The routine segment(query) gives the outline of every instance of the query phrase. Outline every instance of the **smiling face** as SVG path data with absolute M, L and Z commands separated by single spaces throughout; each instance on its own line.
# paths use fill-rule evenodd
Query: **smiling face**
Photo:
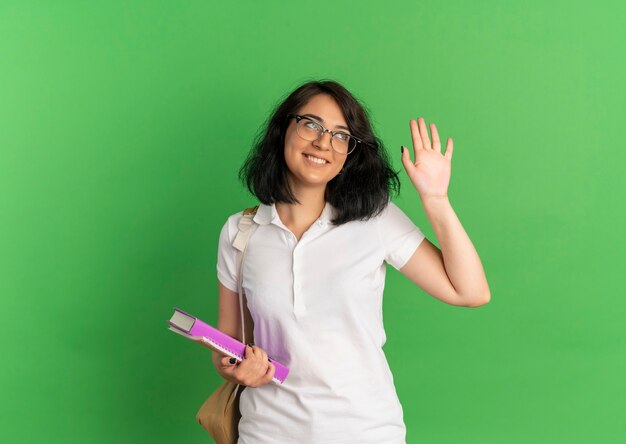
M 297 121 L 292 117 L 286 132 L 284 150 L 285 159 L 289 172 L 289 179 L 292 190 L 296 191 L 298 187 L 320 187 L 325 189 L 327 183 L 335 177 L 341 171 L 347 156 L 335 152 L 331 146 L 331 133 L 325 133 L 315 141 L 309 141 L 302 138 L 296 133 Z M 332 96 L 325 94 L 314 95 L 304 106 L 297 110 L 296 114 L 307 115 L 312 119 L 320 123 L 327 129 L 349 133 L 348 126 L 341 109 Z

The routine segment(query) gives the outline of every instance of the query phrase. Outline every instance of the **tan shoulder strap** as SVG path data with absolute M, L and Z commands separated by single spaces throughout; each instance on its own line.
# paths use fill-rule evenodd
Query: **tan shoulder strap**
M 253 217 L 255 216 L 258 206 L 256 207 L 248 208 L 243 211 L 243 215 L 239 222 L 238 226 L 239 230 L 233 242 L 233 246 L 238 250 L 243 253 L 246 247 L 251 231 L 252 226 L 255 225 L 253 221 Z
M 243 214 L 244 216 L 249 215 L 255 215 L 259 207 L 258 205 L 253 207 L 245 209 L 243 212 Z
M 243 289 L 243 263 L 248 242 L 251 236 L 258 226 L 253 220 L 259 206 L 257 206 L 243 210 L 243 215 L 238 224 L 239 230 L 233 242 L 233 246 L 239 251 L 237 258 L 238 280 L 238 287 L 242 332 L 242 342 L 247 343 L 253 341 L 253 332 L 252 319 L 248 310 L 245 310 L 248 316 L 244 316 L 244 306 L 247 306 Z M 249 327 L 248 330 L 250 333 L 248 338 L 246 338 L 246 323 Z

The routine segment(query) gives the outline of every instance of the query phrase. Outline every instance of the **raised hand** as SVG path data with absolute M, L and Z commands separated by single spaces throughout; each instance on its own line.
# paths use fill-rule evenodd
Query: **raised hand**
M 415 161 L 411 160 L 409 150 L 402 146 L 402 163 L 411 181 L 418 192 L 422 200 L 431 197 L 447 197 L 448 188 L 451 174 L 451 162 L 453 150 L 453 142 L 451 138 L 447 139 L 445 154 L 441 154 L 441 146 L 438 133 L 434 123 L 429 124 L 433 140 L 431 145 L 424 119 L 420 117 L 417 122 L 411 118 L 410 123 Z

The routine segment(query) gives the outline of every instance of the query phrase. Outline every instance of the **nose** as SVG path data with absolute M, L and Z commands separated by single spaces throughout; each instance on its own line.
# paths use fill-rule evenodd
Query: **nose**
M 318 149 L 329 150 L 331 149 L 331 145 L 332 135 L 329 130 L 325 130 L 327 131 L 322 132 L 319 136 L 314 142 L 313 140 L 313 145 L 317 147 Z M 328 134 L 328 138 L 327 139 L 326 134 Z

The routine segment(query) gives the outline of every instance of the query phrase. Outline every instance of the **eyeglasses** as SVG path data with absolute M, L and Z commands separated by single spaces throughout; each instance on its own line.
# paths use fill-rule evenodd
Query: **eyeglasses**
M 325 132 L 329 132 L 331 135 L 331 146 L 336 153 L 346 155 L 350 154 L 363 141 L 347 133 L 339 131 L 332 131 L 327 129 L 319 123 L 306 116 L 296 115 L 290 115 L 297 120 L 296 133 L 305 140 L 311 141 L 318 140 Z

